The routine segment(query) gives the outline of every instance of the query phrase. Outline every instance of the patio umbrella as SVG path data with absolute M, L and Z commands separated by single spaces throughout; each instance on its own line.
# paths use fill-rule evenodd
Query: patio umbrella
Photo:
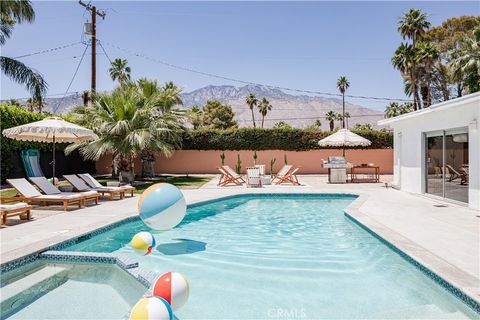
M 17 140 L 26 141 L 32 141 L 53 143 L 52 179 L 55 180 L 55 146 L 56 142 L 63 143 L 69 143 L 95 140 L 99 137 L 91 130 L 66 121 L 57 117 L 48 117 L 42 120 L 6 129 L 1 132 L 5 137 Z
M 319 141 L 318 144 L 321 146 L 339 147 L 343 147 L 343 156 L 345 156 L 345 147 L 362 146 L 369 146 L 371 143 L 371 141 L 360 136 L 354 133 L 347 129 L 341 129 L 329 136 Z

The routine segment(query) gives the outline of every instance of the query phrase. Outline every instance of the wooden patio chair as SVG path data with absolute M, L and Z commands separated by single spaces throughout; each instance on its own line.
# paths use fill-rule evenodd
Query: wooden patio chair
M 247 174 L 246 181 L 247 187 L 261 187 L 260 173 L 260 169 L 257 167 L 249 167 L 251 168 L 247 168 Z
M 28 203 L 40 203 L 41 205 L 45 205 L 49 203 L 59 203 L 63 204 L 64 211 L 67 211 L 69 205 L 78 205 L 79 208 L 82 208 L 84 201 L 85 197 L 79 194 L 64 195 L 60 194 L 52 195 L 43 195 L 32 185 L 24 178 L 20 178 L 18 179 L 7 179 L 7 182 L 20 194 L 16 196 L 3 198 L 3 200 L 8 201 L 22 201 Z
M 293 166 L 291 165 L 284 165 L 277 173 L 277 174 L 273 176 L 272 183 L 274 183 L 277 181 L 275 180 L 280 180 L 285 177 L 286 174 L 291 170 Z
M 222 173 L 222 175 L 221 180 L 218 185 L 221 186 L 225 186 L 229 184 L 233 183 L 237 185 L 241 185 L 246 182 L 241 175 L 237 174 L 234 170 L 229 167 L 230 166 L 225 166 L 225 165 L 217 169 Z
M 98 204 L 99 198 L 99 193 L 95 191 L 70 192 L 63 192 L 51 183 L 44 177 L 30 177 L 29 180 L 35 184 L 45 195 L 62 195 L 66 196 L 73 195 L 80 195 L 84 197 L 84 201 L 83 206 L 88 201 L 92 201 Z
M 280 177 L 278 177 L 278 181 L 275 182 L 276 186 L 277 185 L 284 183 L 291 183 L 294 185 L 300 185 L 300 184 L 296 175 L 296 174 L 300 168 L 298 167 L 294 168 L 292 167 L 284 176 Z
M 73 175 L 64 175 L 63 177 L 73 186 L 75 190 L 80 191 L 95 191 L 99 193 L 103 196 L 108 193 L 110 200 L 114 200 L 114 197 L 117 196 L 122 200 L 125 196 L 125 189 L 118 187 L 113 187 L 93 188 L 89 187 L 84 181 L 77 176 L 72 174 Z
M 19 215 L 21 220 L 30 220 L 31 218 L 31 212 L 32 206 L 28 205 L 29 204 L 22 202 L 18 202 L 20 203 L 10 204 L 0 203 L 0 214 L 2 217 L 2 224 L 6 224 L 8 216 L 12 216 Z
M 78 174 L 79 177 L 88 185 L 92 188 L 101 189 L 107 190 L 113 188 L 104 186 L 101 184 L 93 177 L 88 173 L 84 173 L 86 174 Z M 126 192 L 130 192 L 131 198 L 132 196 L 133 198 L 136 188 L 130 185 L 123 185 L 125 186 L 120 186 L 117 188 L 121 188 Z

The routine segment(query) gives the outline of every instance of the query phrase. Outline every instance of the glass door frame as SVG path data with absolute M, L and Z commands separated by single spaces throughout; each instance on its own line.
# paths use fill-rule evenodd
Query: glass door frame
M 446 197 L 446 183 L 445 179 L 446 165 L 446 136 L 450 134 L 461 134 L 465 133 L 469 135 L 469 128 L 467 125 L 466 127 L 462 127 L 439 130 L 430 131 L 422 133 L 422 168 L 423 172 L 422 187 L 422 193 L 428 196 L 463 205 L 468 205 L 468 201 L 467 203 L 452 199 Z M 428 193 L 428 163 L 427 165 L 428 157 L 427 155 L 428 151 L 428 146 L 427 139 L 430 137 L 442 137 L 442 196 L 438 196 L 433 194 Z

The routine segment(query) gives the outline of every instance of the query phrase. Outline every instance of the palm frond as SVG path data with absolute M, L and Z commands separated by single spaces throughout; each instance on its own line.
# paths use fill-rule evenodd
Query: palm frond
M 13 81 L 25 86 L 30 93 L 35 97 L 42 96 L 46 93 L 48 86 L 43 77 L 36 71 L 30 68 L 21 62 L 17 60 L 4 56 L 0 56 L 0 68 L 7 77 Z

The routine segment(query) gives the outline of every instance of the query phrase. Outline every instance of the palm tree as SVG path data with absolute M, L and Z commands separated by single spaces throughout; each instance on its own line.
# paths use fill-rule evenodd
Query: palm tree
M 254 115 L 254 110 L 253 112 L 254 107 L 258 105 L 259 102 L 255 95 L 256 94 L 250 93 L 246 98 L 246 102 L 249 107 L 251 111 L 253 125 L 254 129 L 256 127 Z
M 351 116 L 349 112 L 345 112 L 345 114 L 343 118 L 345 119 L 346 125 L 347 130 L 349 125 L 348 123 L 348 120 Z
M 121 86 L 109 94 L 100 96 L 94 105 L 76 108 L 75 115 L 78 123 L 90 128 L 96 132 L 100 139 L 92 142 L 82 142 L 69 145 L 66 151 L 68 153 L 79 148 L 81 154 L 85 159 L 96 160 L 106 154 L 112 154 L 118 161 L 122 177 L 132 181 L 134 176 L 133 162 L 135 158 L 147 152 L 158 152 L 168 157 L 179 144 L 179 133 L 182 128 L 181 123 L 181 115 L 173 111 L 166 112 L 159 110 L 156 96 L 146 98 L 137 86 Z
M 335 122 L 338 118 L 339 114 L 332 110 L 329 110 L 325 115 L 326 120 L 329 122 L 330 131 L 332 131 L 334 130 Z
M 84 90 L 86 91 L 83 91 L 81 95 L 83 103 L 83 106 L 87 106 L 88 104 L 91 100 L 91 96 L 90 91 Z
M 391 118 L 399 115 L 400 113 L 400 105 L 396 102 L 390 102 L 388 106 L 385 108 L 384 115 L 385 118 Z
M 262 118 L 261 127 L 264 128 L 264 121 L 265 117 L 267 114 L 272 108 L 272 106 L 270 102 L 264 96 L 261 101 L 259 105 L 258 106 L 260 114 L 261 112 Z
M 322 125 L 321 120 L 317 119 L 316 121 L 315 119 L 314 126 L 317 127 L 318 130 L 320 130 Z
M 341 76 L 337 81 L 337 87 L 341 93 L 342 95 L 342 128 L 345 128 L 345 93 L 347 89 L 348 89 L 350 84 L 348 80 L 345 76 Z
M 450 54 L 454 57 L 450 63 L 450 67 L 452 70 L 455 78 L 466 78 L 470 77 L 473 79 L 467 79 L 466 83 L 469 88 L 470 93 L 480 90 L 480 40 L 480 27 L 477 26 L 472 37 L 465 37 L 460 43 L 458 49 Z
M 129 80 L 130 82 L 131 77 L 130 75 L 131 69 L 128 65 L 128 61 L 125 59 L 116 58 L 112 63 L 111 61 L 111 66 L 109 69 L 109 73 L 112 80 L 114 81 L 118 80 L 119 84 L 121 85 L 126 84 Z
M 39 72 L 30 68 L 20 61 L 4 56 L 0 56 L 0 68 L 6 77 L 10 78 L 13 81 L 25 86 L 27 90 L 31 93 L 32 97 L 37 100 L 46 93 L 48 86 L 46 82 Z M 12 0 L 10 1 L 2 1 L 0 7 L 0 45 L 5 44 L 6 40 L 10 37 L 15 25 L 25 22 L 33 23 L 35 16 L 34 11 L 29 0 Z
M 407 86 L 405 92 L 410 95 L 413 93 L 414 99 L 415 110 L 419 109 L 418 108 L 418 103 L 419 99 L 418 94 L 418 89 L 416 92 L 415 77 L 415 66 L 414 62 L 415 58 L 415 54 L 412 46 L 406 43 L 402 43 L 396 50 L 391 60 L 393 66 L 401 72 Z
M 410 12 L 405 13 L 403 17 L 399 19 L 398 26 L 398 30 L 404 39 L 408 38 L 412 40 L 412 47 L 413 55 L 415 55 L 417 41 L 421 39 L 424 34 L 426 29 L 430 28 L 430 24 L 427 20 L 427 15 L 423 13 L 418 9 L 410 9 Z M 411 65 L 410 80 L 412 87 L 411 91 L 413 92 L 415 107 L 419 109 L 420 107 L 420 99 L 418 93 L 416 75 L 416 65 L 414 60 L 412 60 Z
M 422 42 L 418 47 L 415 57 L 415 62 L 422 66 L 422 71 L 420 74 L 420 79 L 423 83 L 422 88 L 424 88 L 423 92 L 425 93 L 423 99 L 424 108 L 431 106 L 431 86 L 433 79 L 434 68 L 434 64 L 439 58 L 439 52 L 433 44 L 429 42 Z

